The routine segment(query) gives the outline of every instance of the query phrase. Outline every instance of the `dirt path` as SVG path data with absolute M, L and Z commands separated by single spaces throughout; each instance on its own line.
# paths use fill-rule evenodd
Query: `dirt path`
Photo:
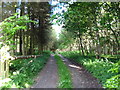
M 71 63 L 69 60 L 60 55 L 59 55 L 63 60 L 68 67 L 69 67 L 72 77 L 73 83 L 73 87 L 76 88 L 102 88 L 102 87 L 99 83 L 98 85 L 98 80 L 91 75 L 90 73 L 85 70 L 82 66 Z
M 57 68 L 56 62 L 53 55 L 51 55 L 51 56 L 45 67 L 43 69 L 39 74 L 39 75 L 36 80 L 38 82 L 36 84 L 31 87 L 32 88 L 56 88 L 57 86 L 58 79 Z

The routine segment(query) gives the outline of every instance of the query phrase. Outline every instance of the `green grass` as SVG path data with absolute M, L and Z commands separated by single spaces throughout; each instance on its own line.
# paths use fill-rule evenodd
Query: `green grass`
M 61 59 L 58 55 L 55 55 L 55 58 L 57 61 L 58 68 L 59 80 L 58 88 L 72 88 L 73 87 L 72 84 L 71 76 L 70 72 L 68 68 Z
M 105 59 L 107 60 L 99 59 L 94 58 L 96 57 L 85 56 L 81 56 L 78 52 L 74 52 L 74 51 L 72 52 L 62 52 L 61 54 L 66 57 L 69 58 L 70 58 L 76 62 L 82 64 L 88 71 L 92 73 L 92 75 L 99 79 L 100 83 L 102 83 L 103 87 L 108 88 L 120 88 L 119 85 L 118 87 L 120 81 L 119 77 L 120 79 L 120 72 L 119 74 L 120 65 L 119 67 L 120 63 L 120 60 L 117 60 L 116 64 L 115 62 L 111 62 L 111 60 Z
M 0 88 L 27 88 L 34 83 L 34 79 L 40 71 L 45 65 L 50 55 L 50 53 L 44 53 L 43 55 L 37 58 L 23 59 L 15 60 L 10 62 L 10 73 L 9 82 L 4 83 L 2 87 Z
M 101 55 L 101 57 L 106 58 L 110 61 L 116 63 L 119 59 L 120 61 L 120 55 Z

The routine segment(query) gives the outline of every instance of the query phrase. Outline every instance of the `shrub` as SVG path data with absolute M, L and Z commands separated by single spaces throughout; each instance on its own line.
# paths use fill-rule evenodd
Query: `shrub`
M 50 54 L 43 54 L 43 55 L 37 58 L 23 59 L 14 60 L 10 62 L 10 81 L 6 83 L 4 83 L 4 85 L 0 88 L 27 88 L 34 83 L 34 79 L 35 77 L 39 72 L 45 65 L 48 59 L 49 55 Z

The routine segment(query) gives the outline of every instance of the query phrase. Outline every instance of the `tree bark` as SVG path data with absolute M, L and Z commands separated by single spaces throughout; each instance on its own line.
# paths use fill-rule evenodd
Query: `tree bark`
M 82 44 L 82 40 L 80 32 L 80 28 L 79 31 L 79 51 L 81 47 L 82 55 L 84 55 L 84 49 Z
M 21 56 L 22 54 L 22 30 L 20 30 L 19 33 L 20 33 L 19 38 L 20 42 L 19 40 L 19 51 Z

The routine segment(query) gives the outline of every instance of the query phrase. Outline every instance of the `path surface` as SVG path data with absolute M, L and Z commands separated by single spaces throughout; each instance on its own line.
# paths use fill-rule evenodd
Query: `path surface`
M 30 88 L 56 88 L 57 86 L 58 79 L 58 75 L 57 71 L 58 73 L 57 68 L 56 62 L 53 55 L 51 55 L 51 56 L 45 67 L 43 69 L 39 74 L 39 75 L 36 79 L 37 83 Z
M 76 65 L 72 63 L 67 59 L 60 55 L 59 55 L 63 60 L 68 67 L 69 67 L 72 77 L 73 83 L 73 87 L 76 88 L 102 88 L 102 87 L 99 83 L 98 85 L 98 80 L 95 78 L 81 66 L 80 65 Z

